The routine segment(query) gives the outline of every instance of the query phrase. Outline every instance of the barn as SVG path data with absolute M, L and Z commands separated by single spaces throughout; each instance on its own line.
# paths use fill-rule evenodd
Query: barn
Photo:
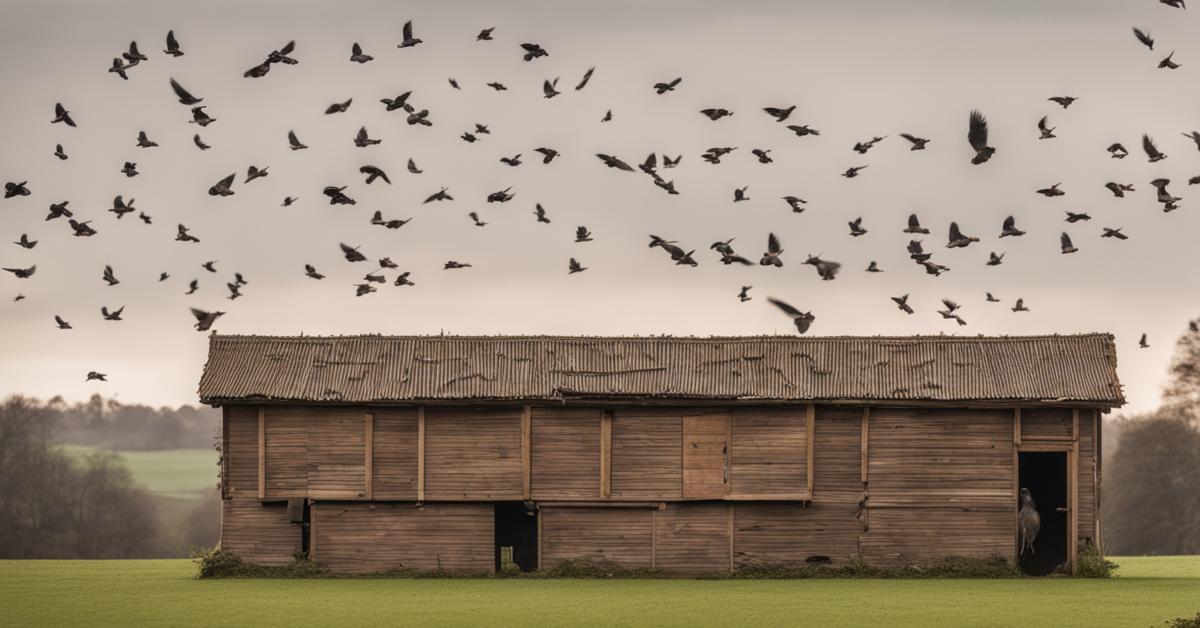
M 576 559 L 607 561 L 628 568 L 691 576 L 761 565 L 862 562 L 881 567 L 933 564 L 951 557 L 1005 557 L 1033 575 L 1074 568 L 1080 548 L 1100 545 L 1101 415 L 1124 403 L 1110 334 L 1009 337 L 684 337 L 416 336 L 268 337 L 213 334 L 199 390 L 202 402 L 224 409 L 221 438 L 222 548 L 252 563 L 278 565 L 302 555 L 335 572 L 367 573 L 399 570 L 493 572 L 508 555 L 523 570 L 545 569 Z M 1029 487 L 1043 520 L 1033 553 L 1018 557 L 1017 518 L 1019 489 Z

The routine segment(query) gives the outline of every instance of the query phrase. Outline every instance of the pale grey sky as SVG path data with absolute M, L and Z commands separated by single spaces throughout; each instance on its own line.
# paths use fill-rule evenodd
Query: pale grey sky
M 1117 335 L 1121 374 L 1133 411 L 1155 404 L 1175 337 L 1200 308 L 1200 280 L 1192 247 L 1200 222 L 1188 178 L 1200 174 L 1200 151 L 1179 132 L 1200 128 L 1200 17 L 1149 0 L 1034 2 L 437 2 L 411 6 L 390 2 L 109 2 L 8 0 L 0 27 L 0 180 L 29 182 L 33 195 L 0 201 L 0 267 L 39 266 L 33 279 L 0 278 L 0 392 L 81 398 L 95 392 L 153 404 L 192 403 L 208 340 L 193 329 L 188 306 L 228 311 L 215 328 L 225 333 L 762 334 L 795 331 L 764 299 L 775 295 L 817 315 L 811 334 L 1017 334 L 1109 331 Z M 337 242 L 359 245 L 372 260 L 388 255 L 412 274 L 416 287 L 379 286 L 379 292 L 355 299 L 353 286 L 372 266 L 342 261 Z M 682 193 L 668 197 L 643 175 L 605 169 L 592 154 L 605 151 L 636 163 L 651 151 L 684 156 L 680 167 L 662 172 Z M 772 230 L 784 241 L 784 269 L 723 267 L 707 245 L 733 236 L 736 251 L 757 260 Z M 935 279 L 907 259 L 903 221 L 914 210 L 932 231 L 924 245 L 953 270 Z M 986 165 L 972 166 L 964 132 L 972 107 L 987 114 L 997 155 Z M 409 89 L 414 105 L 430 109 L 434 127 L 411 127 L 377 101 Z M 169 90 L 171 76 L 200 96 L 217 122 L 200 130 Z M 73 238 L 65 221 L 43 221 L 49 203 L 63 201 L 101 232 L 91 239 Z M 663 251 L 645 246 L 652 232 L 697 249 L 698 268 L 674 267 Z M 241 73 L 293 38 L 299 66 L 275 66 L 265 78 L 245 79 Z M 762 106 L 798 105 L 789 123 L 812 124 L 822 135 L 800 139 L 762 113 Z M 105 70 L 132 39 L 148 57 L 123 82 Z M 1183 208 L 1163 215 L 1148 181 L 1168 176 Z M 823 283 L 803 260 L 809 252 L 844 263 L 837 281 Z M 105 211 L 118 193 L 155 218 L 152 227 Z M 942 248 L 951 219 L 983 241 L 955 251 Z M 968 326 L 960 328 L 936 314 L 943 296 L 960 302 Z M 1142 132 L 1154 136 L 1169 159 L 1150 165 L 1138 148 Z M 320 190 L 346 184 L 357 206 L 329 206 Z M 374 210 L 413 222 L 394 232 L 367 224 Z M 209 198 L 207 187 L 236 170 L 235 196 Z M 394 183 L 365 186 L 358 167 L 382 166 Z M 998 240 L 1000 222 L 1013 213 L 1028 236 Z M 79 128 L 49 124 L 56 100 L 70 108 Z M 164 35 L 173 27 L 186 55 L 176 59 L 161 54 Z M 740 147 L 715 167 L 698 158 L 710 146 Z M 251 282 L 235 303 L 225 299 L 234 270 Z M 551 55 L 525 64 L 518 45 L 539 42 Z M 362 124 L 383 144 L 360 150 L 350 140 Z M 1149 52 L 1129 33 L 1134 24 L 1151 30 L 1159 43 Z M 1102 185 L 1109 180 L 1135 184 L 1138 192 L 1117 200 Z M 1059 139 L 1039 142 L 1035 122 L 1047 113 Z M 493 131 L 473 145 L 457 138 L 478 121 Z M 910 152 L 900 131 L 933 139 L 925 152 Z M 424 44 L 397 50 L 407 18 Z M 517 197 L 504 205 L 484 203 L 487 193 L 511 186 Z M 794 215 L 779 198 L 788 193 L 808 199 L 808 211 Z M 727 107 L 736 115 L 714 123 L 697 114 L 704 107 Z M 891 135 L 865 156 L 850 151 L 855 141 Z M 172 241 L 180 221 L 203 241 L 196 246 Z M 1103 148 L 1117 140 L 1134 152 L 1125 160 L 1111 160 Z M 356 40 L 376 60 L 361 66 L 347 60 Z M 420 201 L 444 185 L 457 200 L 421 206 Z M 918 313 L 905 317 L 887 298 L 905 293 Z M 100 306 L 126 307 L 124 323 L 102 321 Z M 563 95 L 543 100 L 540 83 L 557 75 Z M 1061 181 L 1068 195 L 1047 200 L 1033 191 Z M 677 91 L 657 97 L 650 86 L 682 75 Z M 270 167 L 270 177 L 243 184 L 250 164 Z M 1065 229 L 1081 251 L 1059 255 L 1058 236 Z M 563 156 L 543 166 L 532 148 L 555 147 Z M 122 284 L 110 288 L 99 279 L 104 264 L 112 264 Z M 1125 228 L 1129 241 L 1100 240 L 1104 226 Z M 1158 70 L 1156 62 L 1173 49 L 1182 69 Z M 846 223 L 860 215 L 869 234 L 851 239 Z M 347 113 L 323 116 L 326 105 L 354 97 Z M 312 148 L 294 153 L 286 147 L 289 128 Z M 23 232 L 40 242 L 31 252 L 9 244 Z M 1087 211 L 1094 220 L 1067 226 L 1064 211 Z M 775 164 L 759 165 L 749 150 L 770 147 Z M 140 129 L 162 146 L 150 150 L 133 146 Z M 1066 111 L 1045 99 L 1056 94 L 1080 98 Z M 575 226 L 587 225 L 596 241 L 573 243 Z M 596 76 L 582 92 L 571 88 L 593 64 Z M 108 373 L 109 383 L 83 383 L 89 369 Z M 137 162 L 140 176 L 127 179 L 119 170 L 125 160 Z M 988 251 L 1006 252 L 1003 266 L 985 267 Z M 470 270 L 441 271 L 447 259 L 471 262 Z M 538 201 L 553 222 L 538 225 L 531 214 Z M 850 165 L 870 165 L 854 180 L 838 176 Z M 306 262 L 328 276 L 323 282 L 303 277 Z M 733 188 L 748 185 L 749 202 L 733 204 Z M 497 160 L 517 152 L 526 162 L 515 169 Z M 201 153 L 190 140 L 197 130 L 213 149 Z M 491 25 L 496 41 L 475 42 L 475 33 Z M 741 285 L 754 285 L 752 302 L 736 300 Z M 572 255 L 590 270 L 567 276 Z M 419 176 L 404 171 L 410 156 L 426 171 Z M 473 227 L 467 212 L 477 210 L 489 226 Z M 55 313 L 72 323 L 72 332 L 55 329 Z M 63 143 L 70 160 L 53 158 L 54 143 Z M 1150 334 L 1151 349 L 1135 348 L 1140 333 Z M 192 278 L 202 281 L 197 295 L 183 295 Z M 510 90 L 498 94 L 483 84 L 502 81 Z M 291 208 L 279 207 L 284 195 L 301 197 Z M 1032 312 L 1009 311 L 1020 296 Z M 875 259 L 885 273 L 862 272 Z M 216 275 L 199 268 L 218 259 Z M 988 290 L 1004 303 L 985 303 Z

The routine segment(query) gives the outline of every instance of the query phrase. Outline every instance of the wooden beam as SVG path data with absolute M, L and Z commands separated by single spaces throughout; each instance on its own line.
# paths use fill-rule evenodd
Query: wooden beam
M 815 404 L 809 403 L 806 407 L 806 473 L 807 491 L 810 497 L 813 495 L 814 479 L 814 458 L 815 418 Z
M 531 442 L 532 434 L 532 423 L 531 406 L 527 404 L 522 407 L 521 421 L 522 439 L 522 491 L 523 499 L 527 500 L 531 499 L 531 464 L 532 446 Z
M 1019 516 L 1019 492 L 1020 488 L 1019 461 L 1019 455 L 1021 444 L 1021 409 L 1017 406 L 1013 411 L 1014 424 L 1013 441 L 1013 461 L 1012 465 L 1013 485 L 1012 507 L 1013 511 L 1014 555 L 1019 563 L 1021 546 Z
M 864 486 L 868 485 L 869 469 L 869 459 L 868 455 L 869 447 L 869 429 L 870 407 L 863 407 L 863 412 L 861 420 L 861 448 L 860 452 L 861 474 L 861 480 Z
M 1094 449 L 1093 453 L 1095 520 L 1095 545 L 1098 551 L 1102 551 L 1103 546 L 1102 541 L 1100 512 L 1101 508 L 1102 493 L 1100 489 L 1102 478 L 1101 468 L 1102 464 L 1102 419 L 1098 410 L 1093 410 L 1093 435 Z
M 1072 448 L 1068 459 L 1071 467 L 1068 472 L 1069 478 L 1069 514 L 1068 521 L 1069 533 L 1068 540 L 1070 568 L 1072 576 L 1076 573 L 1078 565 L 1078 482 L 1079 450 L 1079 408 L 1072 408 Z
M 611 450 L 613 414 L 611 410 L 602 410 L 600 417 L 600 494 L 603 499 L 611 498 Z
M 657 516 L 658 508 L 651 511 L 651 569 L 656 570 L 657 546 Z
M 734 540 L 735 536 L 734 531 L 734 523 L 736 504 L 731 503 L 727 505 L 728 521 L 729 549 L 729 570 L 733 572 L 734 566 L 734 559 L 735 553 Z
M 536 517 L 537 523 L 537 554 L 536 569 L 540 571 L 542 569 L 543 543 L 542 545 L 543 527 L 542 521 L 543 519 L 540 507 Z
M 364 414 L 364 461 L 365 497 L 368 501 L 373 499 L 373 451 L 374 441 L 373 436 L 374 414 L 369 411 Z
M 417 457 L 417 502 L 425 502 L 425 445 L 426 423 L 425 406 L 418 406 L 417 410 L 418 428 Z
M 259 405 L 258 410 L 258 470 L 258 499 L 262 500 L 266 498 L 266 420 L 265 407 Z
M 1022 409 L 1018 407 L 1013 409 L 1014 415 L 1014 444 L 1019 446 L 1022 441 Z
M 317 516 L 317 502 L 310 500 L 309 509 L 309 540 L 308 557 L 310 561 L 316 562 L 316 532 L 317 528 L 316 524 Z

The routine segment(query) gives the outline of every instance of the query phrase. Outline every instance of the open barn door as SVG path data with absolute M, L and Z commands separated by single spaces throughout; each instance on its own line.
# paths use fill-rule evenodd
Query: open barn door
M 1048 575 L 1057 571 L 1066 572 L 1069 566 L 1068 556 L 1070 525 L 1068 462 L 1068 451 L 1026 451 L 1019 453 L 1019 487 L 1029 490 L 1040 518 L 1040 527 L 1031 547 L 1024 549 L 1019 555 L 1019 565 L 1026 574 L 1037 576 Z M 1018 524 L 1018 547 L 1020 547 L 1020 528 Z

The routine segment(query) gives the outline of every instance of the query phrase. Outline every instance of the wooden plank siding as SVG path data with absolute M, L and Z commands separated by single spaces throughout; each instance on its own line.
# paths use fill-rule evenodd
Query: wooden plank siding
M 522 472 L 521 411 L 519 407 L 472 407 L 468 406 L 436 407 L 425 407 L 425 451 L 424 464 L 425 498 L 431 501 L 446 500 L 522 500 Z
M 807 493 L 807 458 L 808 440 L 805 408 L 762 408 L 736 409 L 732 415 L 730 454 L 731 493 L 735 495 L 765 496 L 770 495 L 802 495 Z
M 366 491 L 365 463 L 366 457 L 365 429 L 362 409 L 346 407 L 271 406 L 265 409 L 265 483 L 264 500 L 275 500 L 299 497 L 350 499 L 364 498 Z
M 655 525 L 655 568 L 665 572 L 686 575 L 693 575 L 731 569 L 730 554 L 731 533 L 727 509 L 733 505 L 723 502 L 698 502 L 694 503 L 669 503 L 657 513 Z
M 226 498 L 233 499 L 258 500 L 259 491 L 259 434 L 258 409 L 252 406 L 227 406 L 223 408 L 225 441 L 222 447 L 223 468 L 226 474 L 222 481 L 223 494 Z
M 254 499 L 233 498 L 222 501 L 222 515 L 220 545 L 221 549 L 235 554 L 247 562 L 266 565 L 284 565 L 292 562 L 296 554 L 301 551 L 302 535 L 300 527 L 290 522 L 287 515 L 286 503 L 273 503 L 263 504 Z
M 318 502 L 313 507 L 315 520 L 312 559 L 320 565 L 340 573 L 368 573 L 397 570 L 441 571 L 481 573 L 494 571 L 494 507 L 490 504 L 427 504 L 423 506 L 393 503 Z
M 1021 443 L 1046 441 L 1069 442 L 1072 438 L 1072 422 L 1073 410 L 1069 408 L 1023 408 L 1021 414 Z
M 628 569 L 651 568 L 653 563 L 654 508 L 594 507 L 557 507 L 547 506 L 540 509 L 541 546 L 540 557 L 542 568 L 548 569 L 568 560 L 610 561 Z
M 612 432 L 611 475 L 611 493 L 613 499 L 635 500 L 652 499 L 678 499 L 682 497 L 682 416 L 678 411 L 636 408 L 619 408 L 614 411 Z
M 685 499 L 701 499 L 724 498 L 729 492 L 730 485 L 729 470 L 729 443 L 730 415 L 719 415 L 683 416 L 682 468 L 683 472 L 682 494 Z
M 373 446 L 372 455 L 372 485 L 374 498 L 380 500 L 398 500 L 417 501 L 418 451 L 418 422 L 416 408 L 404 408 L 374 408 Z
M 601 499 L 601 411 L 595 408 L 577 408 L 534 407 L 531 412 L 531 466 L 530 497 L 537 500 Z

